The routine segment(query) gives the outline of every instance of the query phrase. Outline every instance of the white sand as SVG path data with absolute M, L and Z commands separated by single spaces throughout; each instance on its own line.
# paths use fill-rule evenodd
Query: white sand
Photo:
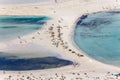
M 42 46 L 47 47 L 52 51 L 59 52 L 63 59 L 64 58 L 70 60 L 79 64 L 78 66 L 74 67 L 73 65 L 59 68 L 53 69 L 40 70 L 32 71 L 25 71 L 21 72 L 15 71 L 17 72 L 12 71 L 6 72 L 8 71 L 3 72 L 2 70 L 0 73 L 0 80 L 16 80 L 22 78 L 25 80 L 29 80 L 31 79 L 26 79 L 26 76 L 29 76 L 33 78 L 33 76 L 35 76 L 34 80 L 119 80 L 114 76 L 111 74 L 114 73 L 116 74 L 120 72 L 120 68 L 113 66 L 101 63 L 92 59 L 87 56 L 80 50 L 77 48 L 72 39 L 74 29 L 76 20 L 82 15 L 87 13 L 91 13 L 101 11 L 103 11 L 115 9 L 120 9 L 120 1 L 116 2 L 115 1 L 117 0 L 88 0 L 84 1 L 78 0 L 70 0 L 72 1 L 57 4 L 53 3 L 52 5 L 30 6 L 31 5 L 25 6 L 0 6 L 0 15 L 43 15 L 52 17 L 53 19 L 48 22 L 42 30 L 38 31 L 29 35 L 24 36 L 20 39 L 10 40 L 12 41 L 0 43 L 0 51 L 8 52 L 10 51 L 14 51 L 14 46 L 23 46 L 23 47 L 32 43 L 32 44 L 36 44 Z M 61 36 L 64 43 L 66 43 L 63 48 L 63 45 L 59 45 L 57 48 L 55 45 L 52 44 L 59 42 L 58 37 L 58 28 L 55 26 L 58 26 L 59 24 L 62 28 L 60 32 L 64 34 Z M 71 49 L 77 53 L 78 54 L 82 54 L 86 56 L 83 57 L 79 57 L 75 54 L 67 50 L 70 49 Z M 51 34 L 51 32 L 53 32 L 55 33 L 55 42 L 52 42 Z M 53 23 L 54 25 L 54 27 L 52 31 L 51 31 L 48 29 Z M 10 75 L 12 76 L 12 79 L 8 79 L 9 74 Z M 68 49 L 66 49 L 65 50 L 65 46 L 68 46 Z M 61 20 L 61 23 L 58 22 L 58 20 Z M 59 75 L 57 76 L 56 77 L 56 72 Z M 36 39 L 31 39 L 34 37 Z M 40 35 L 37 33 L 38 32 L 40 33 Z M 32 72 L 32 76 L 30 75 Z M 64 78 L 65 76 L 65 79 L 61 79 Z M 25 75 L 25 77 L 22 76 Z M 41 78 L 41 79 L 39 78 L 40 76 Z

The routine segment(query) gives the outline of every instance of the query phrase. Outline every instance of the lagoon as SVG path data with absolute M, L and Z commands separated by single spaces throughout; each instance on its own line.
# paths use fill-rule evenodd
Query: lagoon
M 114 10 L 116 11 L 111 11 L 95 13 L 87 15 L 87 17 L 79 21 L 76 26 L 74 36 L 74 40 L 76 44 L 79 48 L 80 49 L 84 52 L 86 53 L 86 55 L 90 56 L 92 58 L 102 62 L 105 63 L 113 65 L 118 66 L 120 67 L 120 10 Z
M 42 28 L 45 23 L 49 20 L 50 20 L 50 18 L 45 16 L 0 16 L 0 42 L 5 41 L 11 40 L 17 38 L 19 36 L 23 36 L 34 32 Z
M 56 57 L 50 57 L 36 58 L 24 58 L 10 57 L 0 57 L 0 70 L 11 71 L 19 71 L 34 70 L 39 70 L 46 69 L 57 68 L 69 65 L 72 65 L 73 63 L 73 62 L 66 60 L 60 59 Z

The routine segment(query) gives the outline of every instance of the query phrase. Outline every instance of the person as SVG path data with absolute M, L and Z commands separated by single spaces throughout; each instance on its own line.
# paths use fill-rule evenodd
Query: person
M 80 63 L 74 62 L 73 65 L 75 67 L 77 67 L 79 64 Z

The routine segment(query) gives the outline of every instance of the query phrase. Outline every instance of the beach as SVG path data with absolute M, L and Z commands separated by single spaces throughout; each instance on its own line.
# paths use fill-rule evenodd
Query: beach
M 21 15 L 28 16 L 48 16 L 52 18 L 52 20 L 48 21 L 44 26 L 43 28 L 38 31 L 21 37 L 20 39 L 18 38 L 10 41 L 0 42 L 0 51 L 9 52 L 17 52 L 23 50 L 23 47 L 26 51 L 25 47 L 29 46 L 31 44 L 36 45 L 36 44 L 41 46 L 40 50 L 42 47 L 46 47 L 50 50 L 55 52 L 59 52 L 61 56 L 61 58 L 69 60 L 74 62 L 75 64 L 59 68 L 51 69 L 40 70 L 22 71 L 0 71 L 0 80 L 118 80 L 120 79 L 119 75 L 120 71 L 120 68 L 119 68 L 115 66 L 102 63 L 95 60 L 89 57 L 82 51 L 77 47 L 73 40 L 74 33 L 74 29 L 77 21 L 80 20 L 80 17 L 87 14 L 99 12 L 103 11 L 107 11 L 116 9 L 120 9 L 120 1 L 112 0 L 91 0 L 85 1 L 75 0 L 71 0 L 71 1 L 59 3 L 53 3 L 49 5 L 23 5 L 19 6 L 15 5 L 13 6 L 11 5 L 7 6 L 1 5 L 0 8 L 0 15 L 12 15 L 17 16 Z

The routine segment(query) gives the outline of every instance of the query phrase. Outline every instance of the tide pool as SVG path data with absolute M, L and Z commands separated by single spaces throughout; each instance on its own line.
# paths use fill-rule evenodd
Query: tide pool
M 66 60 L 61 59 L 54 57 L 50 57 L 36 58 L 26 58 L 28 59 L 22 58 L 15 58 L 15 55 L 13 59 L 13 57 L 0 57 L 0 70 L 12 71 L 16 71 L 31 70 L 39 70 L 44 69 L 57 68 L 68 65 L 72 65 L 73 63 L 73 62 Z
M 120 66 L 120 10 L 116 10 L 114 11 L 102 12 L 90 14 L 89 15 L 88 14 L 86 18 L 79 21 L 76 26 L 74 36 L 74 40 L 77 46 L 89 56 L 99 61 L 109 64 L 117 66 Z
M 30 33 L 34 32 L 43 27 L 44 24 L 49 20 L 51 19 L 49 17 L 41 16 L 0 16 L 0 41 L 5 41 L 17 38 L 19 36 L 23 36 Z
M 58 68 L 64 66 L 74 64 L 71 61 L 57 58 L 61 56 L 56 52 L 54 52 L 50 50 L 46 47 L 36 44 L 28 43 L 30 44 L 22 45 L 12 44 L 11 46 L 7 46 L 9 47 L 8 52 L 7 50 L 4 52 L 0 52 L 0 70 L 13 71 L 33 70 L 47 69 L 54 68 Z M 18 38 L 19 36 L 23 36 L 35 32 L 40 29 L 44 27 L 43 26 L 47 21 L 51 19 L 51 18 L 43 16 L 0 16 L 0 42 L 7 41 Z M 14 47 L 15 46 L 17 47 Z

